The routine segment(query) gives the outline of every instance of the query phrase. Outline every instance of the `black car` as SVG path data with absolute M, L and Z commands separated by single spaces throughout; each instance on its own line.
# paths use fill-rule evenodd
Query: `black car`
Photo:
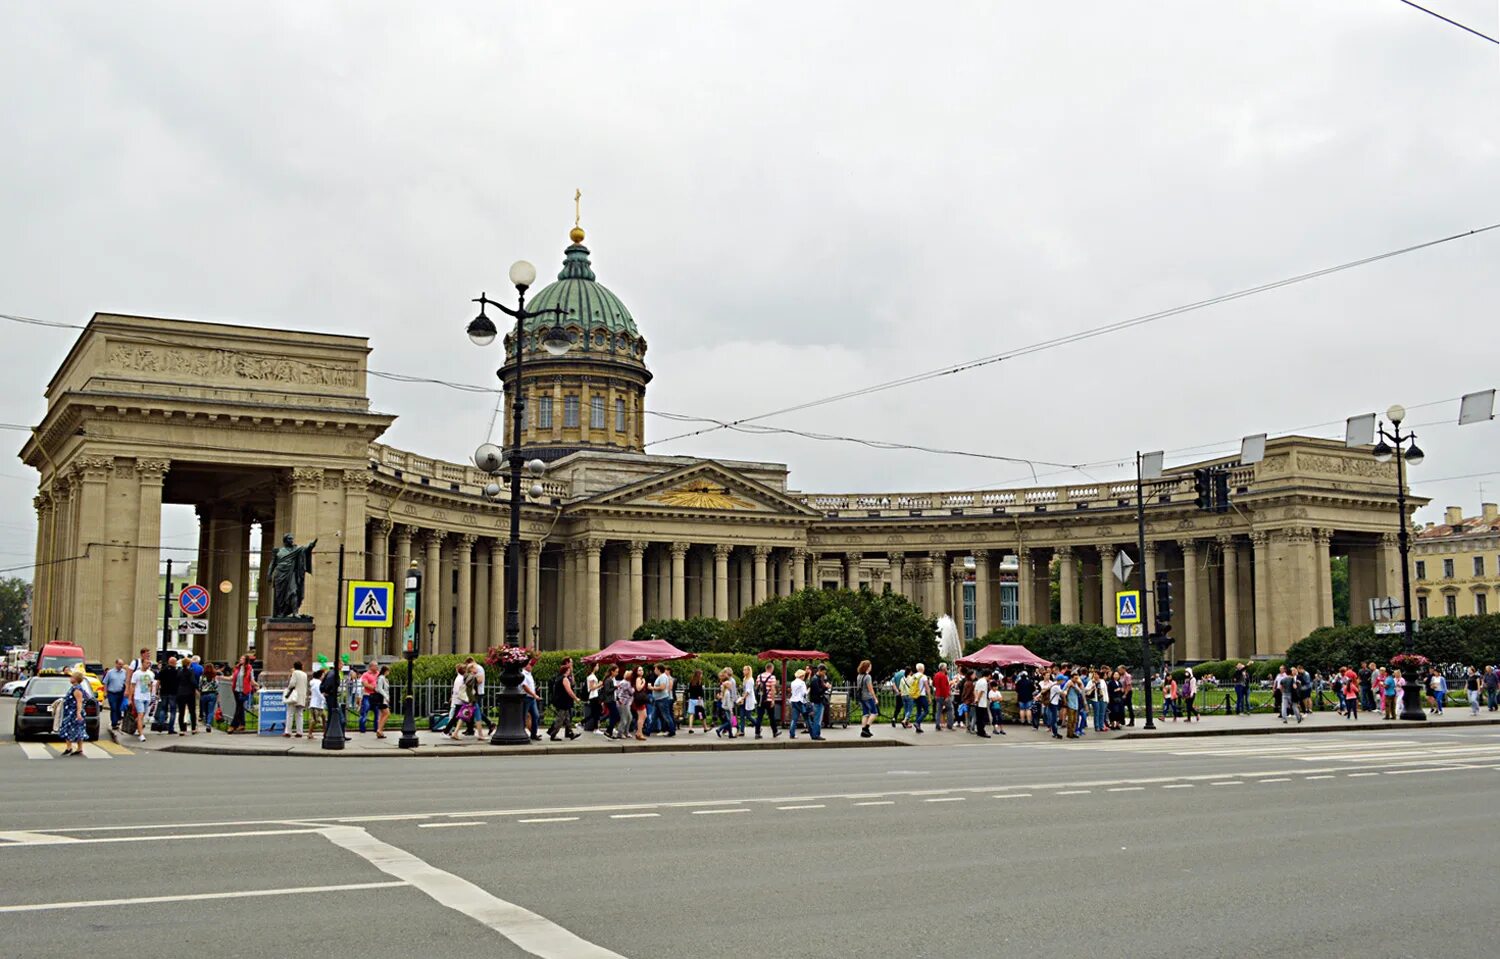
M 53 720 L 50 708 L 52 703 L 70 692 L 72 684 L 66 676 L 50 675 L 33 677 L 16 698 L 13 734 L 17 742 L 33 735 L 49 736 L 52 732 Z M 86 693 L 85 708 L 87 739 L 96 742 L 99 737 L 99 703 Z

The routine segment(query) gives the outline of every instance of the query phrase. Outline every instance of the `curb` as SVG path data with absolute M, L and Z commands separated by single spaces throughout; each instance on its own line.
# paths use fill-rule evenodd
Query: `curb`
M 1311 734 L 1356 731 L 1375 733 L 1383 732 L 1500 725 L 1500 719 L 1442 720 L 1419 722 L 1382 720 L 1380 725 L 1356 722 L 1343 725 L 1319 725 L 1307 727 L 1300 724 L 1281 727 L 1274 726 L 1243 728 L 1213 728 L 1190 731 L 1172 732 L 1148 732 L 1140 731 L 1126 732 L 1115 738 L 1127 740 L 1146 740 L 1155 741 L 1216 736 L 1275 734 Z
M 229 745 L 219 746 L 197 743 L 182 743 L 162 747 L 154 752 L 205 755 L 296 757 L 323 757 L 353 759 L 450 758 L 474 756 L 600 755 L 772 750 L 904 747 L 916 745 L 897 740 L 876 738 L 868 740 L 829 740 L 825 742 L 774 740 L 757 744 L 719 743 L 696 745 L 671 743 L 658 745 L 591 745 L 568 746 L 556 744 L 509 747 L 476 746 L 454 747 L 425 745 L 413 750 L 392 749 L 388 751 L 315 750 L 296 747 L 276 748 L 248 748 Z

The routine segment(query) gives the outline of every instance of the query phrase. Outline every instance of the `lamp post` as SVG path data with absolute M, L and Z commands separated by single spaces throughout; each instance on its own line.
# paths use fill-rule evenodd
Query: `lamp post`
M 1402 604 L 1404 624 L 1403 648 L 1408 655 L 1414 653 L 1414 628 L 1409 567 L 1409 536 L 1407 524 L 1405 465 L 1420 465 L 1424 458 L 1423 451 L 1415 444 L 1415 434 L 1409 430 L 1403 433 L 1401 428 L 1406 412 L 1404 407 L 1398 404 L 1390 407 L 1385 414 L 1391 425 L 1389 430 L 1383 424 L 1378 427 L 1379 441 L 1373 450 L 1374 459 L 1382 463 L 1389 462 L 1394 456 L 1397 466 L 1397 502 L 1400 522 L 1398 540 L 1401 568 Z M 1422 677 L 1412 677 L 1406 684 L 1399 717 L 1404 720 L 1425 721 L 1426 717 L 1421 705 Z
M 402 630 L 403 652 L 407 665 L 406 687 L 404 692 L 402 733 L 397 745 L 402 749 L 416 748 L 419 744 L 416 727 L 413 676 L 413 664 L 419 653 L 419 631 L 417 627 L 420 617 L 420 605 L 422 573 L 417 561 L 412 561 L 406 573 L 404 584 Z
M 493 444 L 485 443 L 475 453 L 476 466 L 495 477 L 509 466 L 509 537 L 506 550 L 504 648 L 500 665 L 499 715 L 491 740 L 491 745 L 517 745 L 531 742 L 525 730 L 520 653 L 519 582 L 522 568 L 520 522 L 523 503 L 522 478 L 523 462 L 521 437 L 525 404 L 522 391 L 525 345 L 525 320 L 547 315 L 554 316 L 553 324 L 541 337 L 541 346 L 552 356 L 562 356 L 571 346 L 571 339 L 557 319 L 567 311 L 554 308 L 528 312 L 525 307 L 525 292 L 536 281 L 536 268 L 524 259 L 511 265 L 508 275 L 517 292 L 517 307 L 513 310 L 483 295 L 476 299 L 482 309 L 466 330 L 472 342 L 482 347 L 493 343 L 498 331 L 484 311 L 490 305 L 516 320 L 513 345 L 512 426 L 509 448 L 504 455 Z M 525 470 L 533 476 L 532 496 L 539 496 L 543 489 L 537 480 L 545 470 L 545 464 L 538 458 L 525 463 Z M 496 497 L 501 493 L 497 482 L 486 486 L 486 495 Z

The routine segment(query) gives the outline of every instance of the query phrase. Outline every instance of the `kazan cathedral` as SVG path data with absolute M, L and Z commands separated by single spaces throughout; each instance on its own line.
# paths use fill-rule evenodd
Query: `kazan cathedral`
M 550 311 L 505 338 L 506 444 L 513 442 L 511 404 L 524 400 L 520 440 L 527 457 L 545 461 L 545 475 L 527 482 L 516 595 L 523 642 L 544 649 L 592 649 L 627 636 L 648 618 L 735 617 L 751 605 L 807 587 L 897 591 L 934 616 L 951 615 L 966 638 L 1014 623 L 1114 623 L 1115 561 L 1122 552 L 1153 581 L 1158 569 L 1170 576 L 1177 609 L 1176 654 L 1188 661 L 1273 655 L 1333 617 L 1330 557 L 1348 556 L 1353 621 L 1367 612 L 1367 599 L 1399 592 L 1395 466 L 1338 442 L 1295 435 L 1271 439 L 1258 463 L 1222 458 L 1173 468 L 1146 484 L 1146 548 L 1136 547 L 1135 482 L 955 491 L 803 491 L 786 464 L 648 454 L 644 424 L 650 374 L 646 336 L 624 301 L 599 280 L 582 230 L 575 227 L 555 280 L 531 292 L 527 310 Z M 399 652 L 398 629 L 338 630 L 340 561 L 344 580 L 402 580 L 410 563 L 422 569 L 423 649 L 475 653 L 502 642 L 510 495 L 506 477 L 380 442 L 395 416 L 373 411 L 366 393 L 368 338 L 96 312 L 46 386 L 47 411 L 19 455 L 40 473 L 33 618 L 37 636 L 77 638 L 100 661 L 127 656 L 161 634 L 161 505 L 192 504 L 200 520 L 197 577 L 215 596 L 198 651 L 226 661 L 255 644 L 252 569 L 269 570 L 271 548 L 289 532 L 297 543 L 318 542 L 302 612 L 314 617 L 314 653 L 332 656 L 354 636 L 374 655 Z M 1202 465 L 1227 469 L 1235 509 L 1219 515 L 1196 509 L 1192 470 Z M 541 346 L 565 329 L 570 348 L 557 356 Z M 1053 614 L 1049 586 L 1060 581 L 1061 609 Z M 252 563 L 252 528 L 257 527 L 261 563 Z M 524 354 L 520 382 L 512 370 L 515 349 Z

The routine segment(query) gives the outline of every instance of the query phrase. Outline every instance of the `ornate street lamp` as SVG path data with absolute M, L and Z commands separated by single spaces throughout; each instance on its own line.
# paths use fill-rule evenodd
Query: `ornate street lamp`
M 1405 408 L 1398 404 L 1390 407 L 1385 414 L 1391 425 L 1389 431 L 1383 424 L 1378 427 L 1379 440 L 1373 450 L 1374 457 L 1378 462 L 1385 463 L 1395 459 L 1397 466 L 1397 501 L 1399 516 L 1398 544 L 1401 567 L 1402 604 L 1404 624 L 1403 647 L 1407 654 L 1413 654 L 1415 641 L 1409 566 L 1409 537 L 1407 519 L 1405 467 L 1420 465 L 1426 457 L 1415 442 L 1415 434 L 1410 431 L 1402 433 L 1401 426 L 1406 414 Z M 1399 719 L 1425 722 L 1426 716 L 1420 703 L 1424 677 L 1409 677 L 1405 687 Z
M 520 521 L 523 502 L 522 478 L 523 468 L 533 477 L 529 493 L 535 498 L 544 492 L 538 478 L 545 472 L 545 464 L 539 459 L 524 462 L 521 438 L 525 403 L 521 387 L 525 348 L 525 320 L 551 314 L 554 324 L 542 334 L 541 345 L 550 355 L 559 356 L 571 349 L 571 339 L 559 320 L 568 311 L 556 308 L 528 312 L 525 307 L 525 292 L 536 281 L 536 267 L 524 260 L 512 264 L 508 277 L 517 290 L 518 304 L 514 310 L 487 298 L 483 293 L 475 300 L 481 307 L 479 315 L 468 324 L 467 333 L 472 342 L 481 347 L 491 345 L 499 332 L 484 310 L 491 305 L 515 319 L 511 440 L 509 451 L 502 451 L 493 444 L 485 443 L 475 453 L 476 466 L 494 477 L 509 470 L 510 515 L 509 536 L 506 553 L 504 647 L 501 652 L 499 715 L 491 740 L 491 745 L 519 745 L 531 742 L 524 725 L 524 696 L 521 690 L 521 673 L 525 658 L 520 644 L 519 583 L 521 572 L 521 546 Z M 488 498 L 497 499 L 502 491 L 497 480 L 492 480 L 483 490 Z
M 413 664 L 419 653 L 420 632 L 417 625 L 420 620 L 420 613 L 422 572 L 417 562 L 412 560 L 406 573 L 404 584 L 401 626 L 404 656 L 407 664 L 406 686 L 403 697 L 403 714 L 402 733 L 397 745 L 402 749 L 416 748 L 419 744 L 416 726 L 413 677 Z

